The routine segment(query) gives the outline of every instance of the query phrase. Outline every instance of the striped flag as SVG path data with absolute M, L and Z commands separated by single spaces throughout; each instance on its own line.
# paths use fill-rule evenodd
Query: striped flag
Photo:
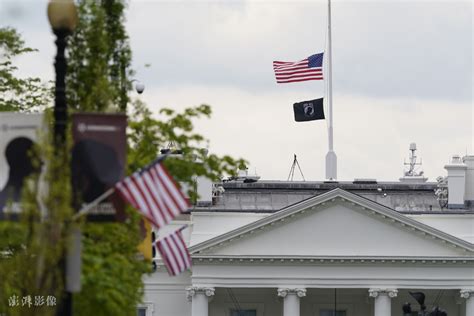
M 191 267 L 192 263 L 190 255 L 188 251 L 182 235 L 182 228 L 174 232 L 168 236 L 160 240 L 156 243 L 158 250 L 167 268 L 169 274 L 173 276 L 177 275 L 183 272 Z
M 323 53 L 318 53 L 320 54 L 315 54 L 303 60 L 295 62 L 291 62 L 273 61 L 273 66 L 275 73 L 277 83 L 285 83 L 305 81 L 312 80 L 323 80 L 322 64 L 323 62 Z
M 132 205 L 138 210 L 152 223 L 158 228 L 162 227 L 168 223 L 181 213 L 190 207 L 189 201 L 180 190 L 177 184 L 162 164 L 159 161 L 154 163 L 145 169 L 135 173 L 115 185 L 116 189 L 120 192 L 124 199 Z

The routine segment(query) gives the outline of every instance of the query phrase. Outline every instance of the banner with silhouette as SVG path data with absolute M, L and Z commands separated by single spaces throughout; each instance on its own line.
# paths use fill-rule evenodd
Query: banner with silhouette
M 21 209 L 20 205 L 22 189 L 24 180 L 35 172 L 39 172 L 41 164 L 34 160 L 37 159 L 34 149 L 34 145 L 38 140 L 40 131 L 43 126 L 43 114 L 31 114 L 4 112 L 0 112 L 0 220 L 17 220 Z
M 125 176 L 126 158 L 126 116 L 121 114 L 99 114 L 77 113 L 72 115 L 72 123 L 73 145 L 71 159 L 71 172 L 73 191 L 74 206 L 77 211 L 94 200 L 118 182 Z M 89 210 L 88 221 L 119 221 L 124 220 L 124 206 L 122 201 L 115 193 Z

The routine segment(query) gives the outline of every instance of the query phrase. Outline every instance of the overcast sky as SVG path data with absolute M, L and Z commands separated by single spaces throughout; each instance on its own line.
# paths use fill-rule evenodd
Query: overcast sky
M 325 81 L 315 81 L 277 85 L 272 70 L 272 60 L 296 61 L 326 49 L 327 1 L 131 1 L 127 13 L 127 24 L 137 76 L 147 86 L 141 97 L 156 113 L 162 106 L 178 109 L 203 103 L 211 104 L 214 113 L 212 119 L 196 122 L 197 130 L 210 140 L 209 151 L 246 158 L 250 163 L 250 173 L 256 172 L 264 179 L 286 180 L 292 163 L 293 153 L 297 155 L 306 180 L 325 180 L 325 157 L 328 145 L 327 121 L 294 122 L 292 103 L 322 97 L 325 93 Z M 373 178 L 383 181 L 397 180 L 402 175 L 404 158 L 408 158 L 408 147 L 411 142 L 416 142 L 426 176 L 432 180 L 445 173 L 444 167 L 452 154 L 474 154 L 473 103 L 473 6 L 471 1 L 350 1 L 334 0 L 332 4 L 334 127 L 334 145 L 338 160 L 338 179 Z M 46 18 L 46 1 L 0 0 L 0 26 L 15 26 L 23 35 L 28 45 L 40 49 L 38 53 L 17 60 L 21 69 L 20 74 L 39 76 L 47 80 L 53 79 L 54 40 Z

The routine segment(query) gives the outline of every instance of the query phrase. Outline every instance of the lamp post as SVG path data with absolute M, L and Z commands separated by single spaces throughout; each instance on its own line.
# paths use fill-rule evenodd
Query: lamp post
M 64 52 L 67 45 L 67 36 L 73 32 L 77 23 L 77 12 L 73 0 L 49 0 L 47 12 L 49 21 L 51 25 L 53 32 L 56 36 L 57 55 L 55 61 L 55 70 L 56 74 L 55 93 L 54 120 L 54 132 L 55 146 L 61 146 L 65 139 L 65 135 L 67 124 L 67 112 L 66 89 L 65 79 L 67 68 L 67 63 Z
M 67 63 L 65 55 L 65 49 L 67 45 L 67 38 L 75 29 L 77 22 L 77 12 L 73 0 L 49 0 L 47 11 L 49 21 L 56 38 L 57 54 L 55 60 L 55 71 L 56 75 L 55 90 L 54 119 L 54 140 L 55 152 L 58 154 L 65 148 L 66 132 L 68 120 L 68 116 L 66 94 L 66 84 L 65 80 L 67 69 Z M 59 264 L 64 278 L 64 289 L 62 297 L 59 300 L 57 315 L 66 316 L 72 315 L 72 293 L 67 291 L 66 281 L 66 277 L 67 256 L 65 251 Z

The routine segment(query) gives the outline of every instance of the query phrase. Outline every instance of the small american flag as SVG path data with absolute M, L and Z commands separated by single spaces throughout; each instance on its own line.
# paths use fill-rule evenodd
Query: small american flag
M 323 52 L 318 54 L 314 54 L 303 60 L 295 62 L 291 62 L 273 61 L 273 66 L 275 73 L 277 83 L 285 83 L 305 81 L 312 80 L 323 80 L 322 64 L 323 62 Z
M 182 231 L 185 227 L 174 232 L 168 236 L 160 240 L 156 243 L 158 250 L 165 264 L 170 275 L 174 276 L 179 274 L 192 267 L 192 263 L 191 258 L 185 243 L 182 235 Z
M 190 207 L 189 200 L 185 197 L 172 177 L 159 161 L 146 168 L 124 179 L 115 186 L 124 198 L 127 201 L 143 214 L 152 223 L 158 228 L 162 227 L 168 223 L 181 213 Z

